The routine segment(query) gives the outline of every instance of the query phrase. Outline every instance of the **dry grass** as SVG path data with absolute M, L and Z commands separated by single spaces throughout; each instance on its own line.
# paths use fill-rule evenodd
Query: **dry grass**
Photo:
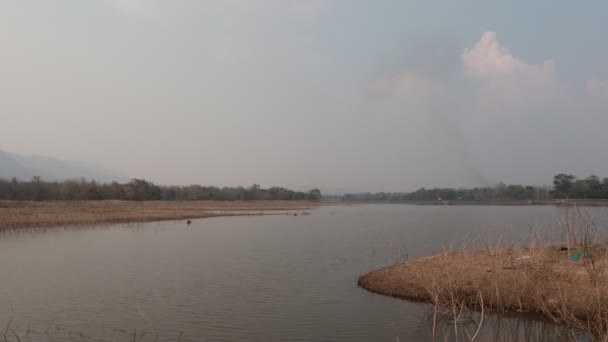
M 190 218 L 202 218 L 220 216 L 265 214 L 278 211 L 305 211 L 318 206 L 319 202 L 297 201 L 240 201 L 231 202 L 209 201 L 150 201 L 146 202 L 124 201 L 67 201 L 33 202 L 0 201 L 0 229 L 10 229 L 34 227 L 81 225 L 113 223 L 146 222 L 165 220 L 180 220 Z
M 428 302 L 432 305 L 433 334 L 438 319 L 448 317 L 452 325 L 451 335 L 467 340 L 475 340 L 487 312 L 499 312 L 538 313 L 554 322 L 588 334 L 592 340 L 608 341 L 608 276 L 605 270 L 608 262 L 608 248 L 602 237 L 603 228 L 596 225 L 588 213 L 575 209 L 569 212 L 561 227 L 560 243 L 554 243 L 547 237 L 541 238 L 540 234 L 533 233 L 527 241 L 511 244 L 500 239 L 494 243 L 487 241 L 485 250 L 477 251 L 444 252 L 440 254 L 421 258 L 406 263 L 395 265 L 369 273 L 359 279 L 359 285 L 370 291 L 396 297 Z M 582 257 L 576 262 L 570 257 L 575 253 L 589 253 L 591 257 Z M 466 322 L 470 328 L 471 320 L 476 328 L 464 331 Z

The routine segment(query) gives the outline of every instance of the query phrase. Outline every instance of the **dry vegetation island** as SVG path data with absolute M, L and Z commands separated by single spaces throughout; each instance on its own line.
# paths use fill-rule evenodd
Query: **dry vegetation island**
M 535 233 L 527 242 L 518 245 L 504 241 L 493 243 L 485 241 L 485 250 L 473 251 L 446 252 L 436 255 L 424 257 L 378 270 L 361 277 L 357 283 L 362 287 L 373 292 L 400 298 L 427 302 L 432 305 L 433 328 L 439 319 L 444 318 L 453 324 L 452 332 L 457 332 L 461 323 L 474 321 L 478 329 L 465 332 L 465 339 L 474 339 L 483 322 L 484 314 L 488 312 L 509 313 L 533 313 L 569 328 L 574 333 L 585 333 L 591 340 L 608 341 L 608 274 L 606 268 L 608 261 L 608 245 L 601 235 L 602 230 L 585 211 L 574 209 L 565 220 L 564 231 L 559 243 Z
M 309 201 L 166 201 L 135 201 L 107 200 L 105 201 L 46 201 L 42 202 L 24 201 L 0 201 L 0 229 L 78 225 L 158 221 L 163 220 L 180 220 L 221 216 L 254 215 L 280 213 L 285 211 L 297 213 L 305 212 L 319 205 L 319 202 Z

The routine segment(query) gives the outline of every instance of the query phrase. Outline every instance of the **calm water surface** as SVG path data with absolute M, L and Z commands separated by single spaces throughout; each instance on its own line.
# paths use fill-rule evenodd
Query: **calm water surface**
M 98 341 L 134 341 L 182 341 L 395 341 L 397 336 L 403 341 L 431 340 L 431 326 L 425 315 L 427 306 L 368 293 L 356 286 L 357 278 L 362 274 L 397 261 L 442 251 L 445 247 L 460 248 L 466 240 L 468 245 L 479 245 L 482 234 L 505 234 L 514 239 L 528 234 L 532 226 L 555 225 L 563 216 L 563 208 L 536 206 L 514 207 L 460 206 L 354 205 L 349 206 L 323 207 L 306 216 L 262 216 L 217 218 L 196 220 L 188 226 L 181 222 L 166 222 L 132 225 L 117 225 L 92 228 L 32 230 L 0 233 L 0 327 L 12 319 L 11 326 L 23 341 Z M 593 215 L 602 216 L 606 209 L 592 208 Z M 491 334 L 481 340 L 492 340 Z

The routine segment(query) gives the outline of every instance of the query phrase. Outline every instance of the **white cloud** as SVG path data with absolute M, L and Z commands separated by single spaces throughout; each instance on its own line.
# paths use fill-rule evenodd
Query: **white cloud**
M 608 82 L 607 80 L 603 80 L 596 78 L 592 78 L 586 82 L 586 89 L 590 95 L 594 96 L 603 97 L 608 96 Z
M 608 107 L 608 80 L 594 77 L 585 82 L 585 91 L 583 99 L 582 99 L 586 104 L 588 108 L 592 108 L 599 113 L 599 116 L 606 117 L 604 113 Z
M 544 110 L 549 106 L 553 106 L 555 101 L 562 99 L 567 90 L 565 83 L 558 79 L 554 60 L 548 59 L 539 65 L 529 64 L 517 58 L 504 46 L 499 43 L 494 32 L 489 31 L 484 33 L 476 44 L 471 49 L 464 49 L 460 56 L 460 62 L 465 78 L 476 81 L 472 84 L 464 79 L 457 81 L 443 77 L 429 77 L 418 69 L 408 68 L 374 79 L 368 86 L 368 94 L 377 97 L 386 97 L 415 99 L 419 103 L 425 100 L 434 102 L 445 101 L 447 97 L 458 100 L 464 108 L 468 108 L 478 115 L 502 114 L 508 112 L 514 115 L 527 115 Z
M 465 49 L 461 56 L 462 63 L 466 71 L 480 79 L 489 81 L 508 76 L 517 75 L 541 79 L 552 79 L 554 75 L 555 63 L 550 59 L 539 65 L 530 65 L 514 57 L 507 48 L 501 45 L 497 40 L 495 32 L 488 31 L 484 33 L 480 39 L 472 49 Z
M 554 99 L 560 96 L 565 89 L 565 85 L 557 79 L 555 68 L 555 62 L 549 58 L 539 65 L 528 64 L 512 55 L 509 49 L 499 43 L 494 32 L 489 31 L 484 33 L 472 49 L 465 49 L 460 57 L 465 74 L 481 82 L 477 92 L 478 104 L 484 113 L 491 110 L 500 111 L 508 111 L 519 113 L 534 111 L 552 103 Z

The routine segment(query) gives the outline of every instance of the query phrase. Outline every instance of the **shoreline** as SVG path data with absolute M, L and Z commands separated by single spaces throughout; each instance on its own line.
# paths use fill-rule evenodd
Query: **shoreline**
M 573 260 L 572 256 L 581 250 L 573 248 L 564 252 L 555 247 L 545 247 L 535 249 L 523 248 L 443 253 L 422 257 L 376 270 L 361 276 L 357 281 L 358 286 L 370 292 L 406 300 L 429 303 L 436 310 L 457 307 L 465 307 L 475 311 L 485 310 L 493 313 L 539 315 L 556 323 L 571 326 L 591 333 L 603 329 L 608 305 L 608 292 L 606 275 L 603 271 L 607 264 L 605 248 L 592 251 L 597 258 Z M 598 326 L 587 326 L 591 322 Z
M 443 206 L 447 205 L 452 206 L 468 205 L 473 206 L 542 206 L 575 207 L 608 207 L 608 200 L 569 200 L 564 202 L 563 200 L 544 200 L 538 201 L 516 200 L 477 201 L 460 200 L 438 201 L 357 201 L 349 200 L 351 201 L 344 201 L 345 203 L 354 204 L 398 204 L 424 206 Z
M 310 201 L 236 201 L 230 202 L 214 201 L 130 201 L 100 200 L 102 201 L 45 201 L 41 202 L 21 201 L 0 201 L 0 230 L 73 226 L 84 225 L 131 223 L 194 219 L 229 216 L 243 216 L 276 214 L 280 212 L 305 213 L 321 206 L 322 202 Z

